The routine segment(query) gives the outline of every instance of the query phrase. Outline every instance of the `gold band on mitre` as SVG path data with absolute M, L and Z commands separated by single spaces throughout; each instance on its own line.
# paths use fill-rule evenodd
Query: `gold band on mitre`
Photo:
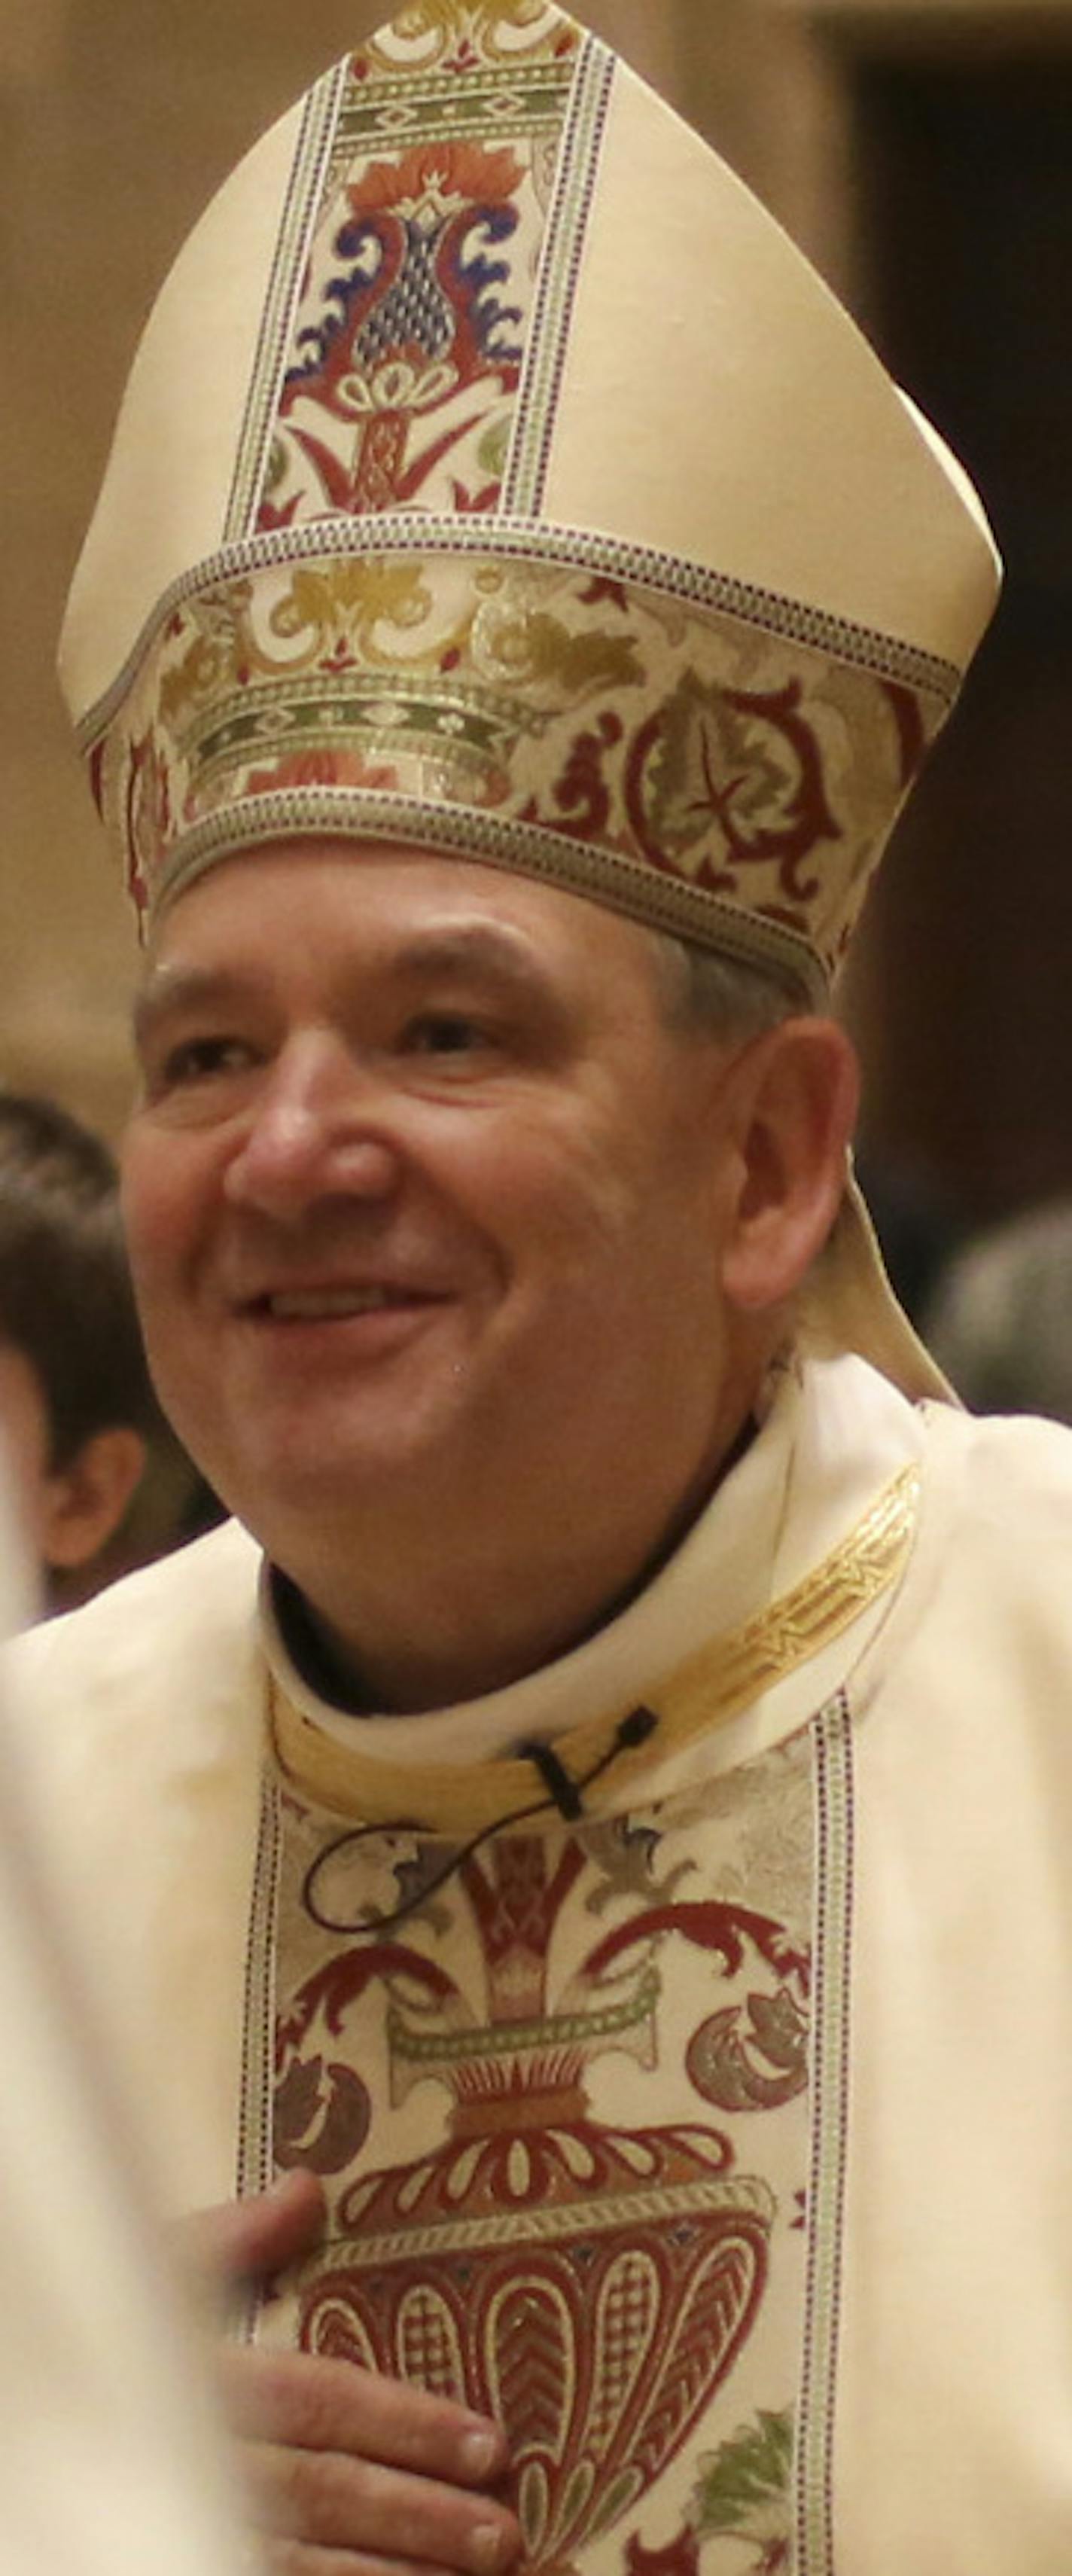
M 104 740 L 99 772 L 101 806 L 142 905 L 155 911 L 223 854 L 299 835 L 423 844 L 540 877 L 702 944 L 779 964 L 818 1000 L 837 968 L 879 849 L 958 685 L 952 667 L 829 618 L 824 624 L 711 575 L 587 534 L 511 524 L 421 527 L 398 517 L 339 528 L 325 522 L 232 551 L 162 602 Z

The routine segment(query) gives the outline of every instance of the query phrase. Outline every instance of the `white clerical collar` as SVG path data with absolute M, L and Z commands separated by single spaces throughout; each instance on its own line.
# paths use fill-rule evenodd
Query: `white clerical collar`
M 861 1579 L 861 1565 L 874 1565 L 873 1517 L 885 1494 L 906 1495 L 920 1460 L 922 1433 L 918 1414 L 864 1363 L 851 1356 L 777 1371 L 761 1431 L 653 1583 L 606 1626 L 556 1663 L 480 1700 L 415 1715 L 348 1717 L 319 1698 L 297 1671 L 280 1634 L 269 1580 L 262 1583 L 261 1612 L 265 1644 L 276 1692 L 312 1746 L 317 1735 L 365 1766 L 451 1770 L 510 1758 L 523 1742 L 555 1743 L 580 1729 L 578 1742 L 610 1712 L 658 1700 L 668 1680 L 719 1639 L 733 1647 L 786 1598 L 807 1600 L 810 1577 L 833 1607 L 809 1625 L 795 1618 L 796 1646 L 758 1660 L 760 1685 L 744 1709 L 728 1704 L 716 1751 L 719 1761 L 737 1760 L 790 1731 L 832 1695 L 884 1616 L 891 1577 Z M 911 1538 L 906 1503 L 897 1517 L 902 1554 Z M 673 1767 L 692 1767 L 685 1750 Z

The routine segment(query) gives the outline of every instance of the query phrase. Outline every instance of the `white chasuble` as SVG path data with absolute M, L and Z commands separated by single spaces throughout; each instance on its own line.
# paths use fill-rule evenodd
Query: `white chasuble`
M 220 2198 L 303 2162 L 323 2176 L 331 2216 L 324 2242 L 257 2304 L 250 2331 L 404 2375 L 503 2418 L 530 2571 L 598 2576 L 1065 2576 L 1072 2543 L 1072 1438 L 1049 1425 L 975 1423 L 943 1406 L 915 1408 L 850 1357 L 786 1371 L 754 1443 L 648 1590 L 570 1656 L 491 1699 L 418 1717 L 346 1717 L 317 1698 L 289 1659 L 254 1544 L 228 1529 L 22 1642 L 14 1681 L 50 1780 L 76 1908 L 111 1990 L 119 2042 L 174 2205 Z

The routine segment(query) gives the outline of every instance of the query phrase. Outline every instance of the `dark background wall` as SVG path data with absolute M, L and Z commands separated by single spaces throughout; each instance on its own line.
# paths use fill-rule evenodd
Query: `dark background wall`
M 867 44 L 839 43 L 851 104 L 860 317 L 889 363 L 962 456 L 986 498 L 1007 567 L 1006 596 L 950 730 L 900 831 L 873 910 L 856 993 L 873 1073 L 868 1131 L 872 1151 L 930 1174 L 967 1218 L 984 1218 L 1072 1185 L 1072 58 L 1065 19 L 1011 12 L 920 47 L 893 20 Z

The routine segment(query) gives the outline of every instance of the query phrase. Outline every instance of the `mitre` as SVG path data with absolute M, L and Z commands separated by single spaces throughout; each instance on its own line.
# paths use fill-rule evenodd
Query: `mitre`
M 248 154 L 199 222 L 163 288 L 138 352 L 64 627 L 60 671 L 101 811 L 144 924 L 226 856 L 297 838 L 412 846 L 522 872 L 709 947 L 772 966 L 804 1006 L 824 1006 L 884 845 L 994 606 L 999 569 L 983 512 L 965 477 L 807 261 L 730 169 L 613 51 L 547 0 L 419 0 L 324 75 Z M 817 1338 L 866 1348 L 907 1385 L 933 1382 L 881 1279 L 852 1193 L 826 1266 Z

